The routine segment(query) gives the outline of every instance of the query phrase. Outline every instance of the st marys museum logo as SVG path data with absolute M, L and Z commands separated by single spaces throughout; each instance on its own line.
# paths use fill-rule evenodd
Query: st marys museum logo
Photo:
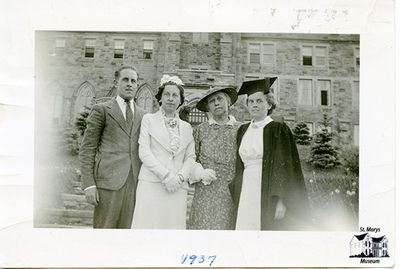
M 365 233 L 353 236 L 350 242 L 350 258 L 378 258 L 389 257 L 388 250 L 388 240 L 386 236 L 376 237 L 371 237 L 369 233 Z M 361 263 L 379 263 L 379 259 L 372 259 L 374 260 L 366 259 L 361 259 Z

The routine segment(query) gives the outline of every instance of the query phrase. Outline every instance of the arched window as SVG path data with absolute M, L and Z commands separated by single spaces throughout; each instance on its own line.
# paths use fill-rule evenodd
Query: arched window
M 76 96 L 73 113 L 73 119 L 77 118 L 77 116 L 88 108 L 90 109 L 94 103 L 95 95 L 95 90 L 93 86 L 93 85 L 88 82 L 84 82 L 79 88 L 76 92 Z
M 144 110 L 148 112 L 153 112 L 153 94 L 151 89 L 149 85 L 148 84 L 144 84 L 139 88 L 137 93 L 136 96 L 136 104 Z

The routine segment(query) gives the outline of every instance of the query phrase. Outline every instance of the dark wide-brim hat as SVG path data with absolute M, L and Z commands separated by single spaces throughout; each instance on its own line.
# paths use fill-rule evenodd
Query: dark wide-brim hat
M 223 92 L 227 94 L 229 97 L 231 101 L 231 105 L 232 105 L 237 101 L 238 97 L 238 95 L 235 88 L 226 87 L 228 88 L 226 88 L 219 87 L 215 88 L 212 88 L 205 93 L 205 94 L 199 102 L 197 103 L 196 108 L 204 112 L 208 112 L 208 108 L 207 103 L 208 105 L 207 99 L 212 95 L 219 92 Z

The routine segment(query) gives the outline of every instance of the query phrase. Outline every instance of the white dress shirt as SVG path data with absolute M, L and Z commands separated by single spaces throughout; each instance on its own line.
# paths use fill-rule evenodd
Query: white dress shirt
M 116 100 L 118 104 L 125 119 L 126 121 L 126 104 L 125 100 L 118 95 L 116 98 Z M 132 98 L 129 102 L 131 110 L 132 110 L 132 115 L 134 115 L 134 111 L 133 100 Z

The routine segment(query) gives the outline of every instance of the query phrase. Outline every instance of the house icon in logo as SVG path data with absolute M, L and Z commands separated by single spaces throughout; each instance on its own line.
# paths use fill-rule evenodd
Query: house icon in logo
M 375 238 L 370 236 L 368 232 L 360 235 L 354 235 L 350 242 L 350 258 L 373 257 L 389 257 L 388 252 L 388 241 L 386 237 L 387 236 L 383 236 Z

